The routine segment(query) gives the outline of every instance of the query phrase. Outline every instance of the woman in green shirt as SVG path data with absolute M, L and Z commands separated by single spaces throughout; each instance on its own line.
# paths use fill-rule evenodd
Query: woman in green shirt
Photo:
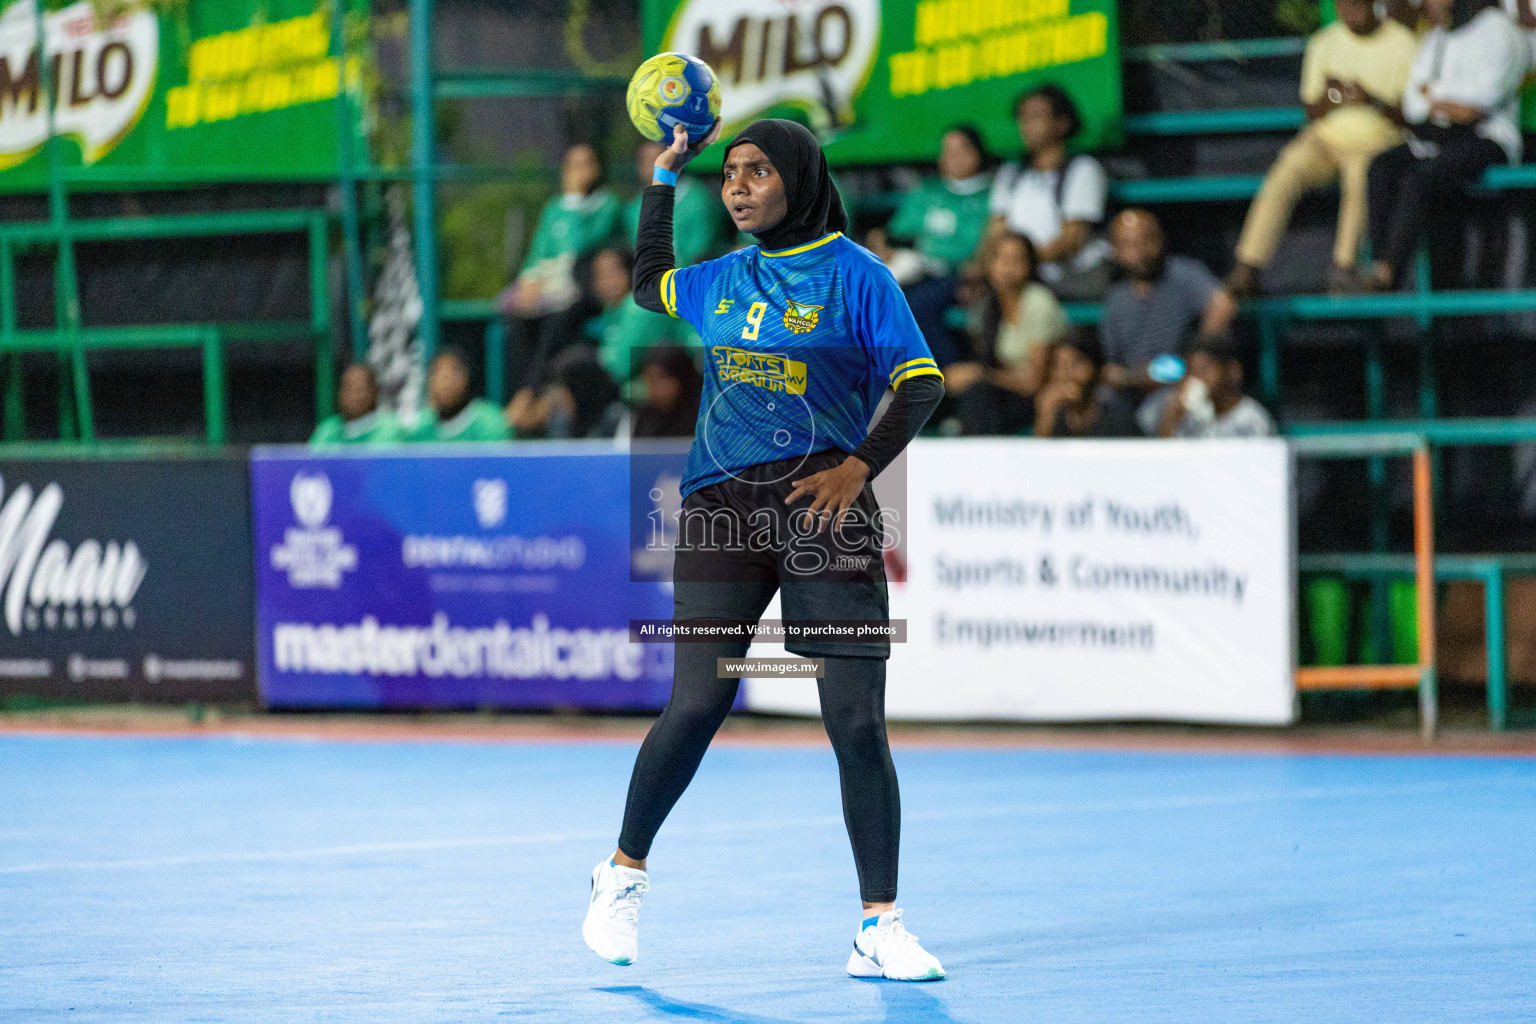
M 638 373 L 644 353 L 657 346 L 697 346 L 701 344 L 697 335 L 683 320 L 643 309 L 634 302 L 631 291 L 633 256 L 629 250 L 613 247 L 599 251 L 594 258 L 592 268 L 593 292 L 604 308 L 602 313 L 587 322 L 585 329 L 587 335 L 596 342 L 596 359 L 613 380 L 622 387 Z
M 561 169 L 561 194 L 552 198 L 544 207 L 521 272 L 497 302 L 508 318 L 507 372 L 515 390 L 536 389 L 545 382 L 550 361 L 566 345 L 581 338 L 581 324 L 596 311 L 578 284 L 577 261 L 618 238 L 622 230 L 622 205 L 616 196 L 604 186 L 605 171 L 600 155 L 590 144 L 578 143 L 566 150 Z
M 603 312 L 585 324 L 586 342 L 568 347 L 551 362 L 547 382 L 536 392 L 530 390 L 513 399 L 507 413 L 518 437 L 611 435 L 612 430 L 603 425 L 603 413 L 638 374 L 645 354 L 656 346 L 699 345 L 698 337 L 684 321 L 643 309 L 634 303 L 631 292 L 632 254 L 626 248 L 611 246 L 598 251 L 591 261 L 591 293 L 603 305 Z
M 452 346 L 438 351 L 429 368 L 427 387 L 428 406 L 406 432 L 405 440 L 415 442 L 463 442 L 508 440 L 511 434 L 501 409 L 486 400 L 472 397 L 470 364 L 464 352 Z
M 894 271 L 901 262 L 913 266 L 911 271 L 897 276 L 919 325 L 939 366 L 957 361 L 961 355 L 944 321 L 945 312 L 954 304 L 960 273 L 971 260 L 987 228 L 991 175 L 986 171 L 987 155 L 979 131 L 970 125 L 960 125 L 944 132 L 938 163 L 939 177 L 925 179 L 918 189 L 905 195 L 885 232 L 892 240 L 911 244 L 911 250 L 892 249 L 876 250 Z
M 337 395 L 338 412 L 322 421 L 309 440 L 310 445 L 316 447 L 344 444 L 382 444 L 401 440 L 402 433 L 393 413 L 378 408 L 378 385 L 374 370 L 367 363 L 351 363 L 342 373 Z
M 715 189 L 691 176 L 683 175 L 675 186 L 673 241 L 677 267 L 687 267 L 707 257 L 719 245 L 721 204 Z M 656 159 L 665 148 L 659 143 L 643 140 L 636 153 L 636 175 L 642 190 L 651 183 Z M 636 243 L 641 197 L 638 193 L 624 208 L 625 238 L 628 246 L 632 251 Z

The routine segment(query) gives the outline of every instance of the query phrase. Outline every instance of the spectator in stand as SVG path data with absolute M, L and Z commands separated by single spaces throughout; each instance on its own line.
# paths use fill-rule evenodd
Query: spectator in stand
M 406 430 L 404 440 L 418 442 L 502 441 L 511 436 L 501 409 L 486 400 L 472 397 L 470 364 L 462 350 L 448 346 L 434 356 L 429 368 L 427 386 L 428 407 L 419 414 L 414 424 Z
M 1257 293 L 1259 272 L 1269 265 L 1301 194 L 1339 180 L 1341 194 L 1328 290 L 1338 293 L 1358 291 L 1356 276 L 1360 242 L 1367 225 L 1367 179 L 1372 158 L 1403 141 L 1401 100 L 1418 45 L 1415 35 L 1397 21 L 1378 19 L 1372 0 L 1335 0 L 1339 20 L 1316 32 L 1306 46 L 1300 92 L 1310 124 L 1281 153 L 1250 207 L 1236 251 L 1237 264 L 1227 280 L 1228 290 L 1237 297 Z
M 379 392 L 376 375 L 372 367 L 364 363 L 351 363 L 342 373 L 337 395 L 338 412 L 320 422 L 309 441 L 310 446 L 345 444 L 388 443 L 401 440 L 401 431 L 395 417 L 388 411 L 378 409 Z
M 1452 206 L 1497 162 L 1519 163 L 1523 146 L 1519 126 L 1519 90 L 1527 65 L 1526 39 L 1497 0 L 1423 0 L 1423 11 L 1432 26 L 1410 71 L 1402 108 L 1412 136 L 1407 142 L 1381 154 L 1372 163 L 1369 174 L 1371 235 L 1375 260 L 1361 282 L 1368 290 L 1394 290 L 1425 231 L 1426 218 L 1432 205 Z
M 592 290 L 604 311 L 586 324 L 585 333 L 596 342 L 596 358 L 599 364 L 621 388 L 634 377 L 638 369 L 635 357 L 644 350 L 657 345 L 697 346 L 702 343 L 685 321 L 646 310 L 634 303 L 631 293 L 633 254 L 626 248 L 612 247 L 598 251 L 592 262 Z
M 1105 217 L 1108 181 L 1103 168 L 1091 155 L 1069 152 L 1068 143 L 1081 132 L 1081 118 L 1076 105 L 1060 86 L 1046 83 L 1025 93 L 1015 102 L 1015 116 L 1026 151 L 1021 161 L 1005 164 L 996 175 L 989 202 L 993 233 L 1006 227 L 1031 239 L 1038 253 L 1041 279 L 1063 300 L 1096 300 L 1103 295 L 1110 281 L 1109 246 L 1095 234 Z
M 630 432 L 634 438 L 693 437 L 703 388 L 703 378 L 694 360 L 694 353 L 680 347 L 664 347 L 653 350 L 648 357 L 641 374 L 644 391 L 644 402 L 634 415 Z
M 919 326 L 939 366 L 957 361 L 961 356 L 944 319 L 946 311 L 955 304 L 960 273 L 972 259 L 987 228 L 991 175 L 986 171 L 987 157 L 979 131 L 971 125 L 960 125 L 947 130 L 942 138 L 936 178 L 925 178 L 919 188 L 905 195 L 887 227 L 870 231 L 866 244 L 885 262 L 902 287 Z
M 1536 68 L 1536 0 L 1504 0 L 1503 6 L 1512 19 L 1522 31 L 1527 44 L 1527 76 Z
M 561 166 L 561 194 L 546 203 L 523 267 L 515 281 L 498 298 L 498 309 L 509 317 L 507 376 L 517 390 L 538 388 L 543 383 L 551 360 L 568 344 L 581 338 L 581 325 L 597 311 L 578 285 L 577 262 L 583 257 L 619 238 L 622 228 L 622 208 L 618 199 L 603 185 L 604 169 L 600 156 L 591 144 L 577 143 L 567 150 Z
M 1157 427 L 1155 395 L 1164 385 L 1149 374 L 1152 362 L 1162 356 L 1177 354 L 1193 335 L 1217 335 L 1228 331 L 1237 313 L 1237 304 L 1202 263 L 1187 257 L 1167 254 L 1163 232 L 1157 219 L 1145 209 L 1129 209 L 1119 214 L 1111 224 L 1110 237 L 1118 264 L 1125 278 L 1111 289 L 1105 300 L 1100 328 L 1105 364 L 1103 382 L 1118 392 L 1120 401 L 1139 410 L 1138 419 L 1147 434 Z
M 1034 430 L 1035 436 L 1045 438 L 1116 438 L 1138 436 L 1135 421 L 1123 404 L 1104 400 L 1100 393 L 1105 356 L 1099 343 L 1088 331 L 1079 331 L 1060 344 L 1052 345 L 1048 380 L 1037 396 Z
M 1273 436 L 1276 431 L 1274 421 L 1262 405 L 1242 392 L 1243 371 L 1232 336 L 1224 334 L 1197 339 L 1186 350 L 1186 375 L 1161 408 L 1157 434 L 1161 437 L 1212 439 Z
M 1039 280 L 1034 247 L 1026 236 L 1006 230 L 988 240 L 983 253 L 986 293 L 971 314 L 974 359 L 944 366 L 946 391 L 953 400 L 953 413 L 964 435 L 1016 434 L 1028 430 L 1035 419 L 1034 400 L 1048 368 L 1051 346 L 1066 336 L 1070 328 L 1066 314 L 1049 290 Z
M 719 243 L 719 216 L 721 205 L 712 188 L 689 175 L 682 175 L 675 188 L 674 243 L 677 267 L 689 266 L 705 258 Z M 636 176 L 642 190 L 651 183 L 655 161 L 664 148 L 660 143 L 644 140 L 637 149 L 635 163 Z M 641 202 L 639 194 L 623 208 L 626 245 L 632 249 L 635 243 Z
M 556 360 L 551 372 L 551 381 L 541 392 L 538 405 L 541 416 L 540 429 L 547 438 L 611 437 L 624 412 L 618 386 L 586 350 L 569 349 Z

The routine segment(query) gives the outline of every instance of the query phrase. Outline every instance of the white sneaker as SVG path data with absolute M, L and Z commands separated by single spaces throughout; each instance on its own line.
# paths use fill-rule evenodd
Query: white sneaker
M 615 865 L 606 858 L 592 872 L 590 904 L 581 930 L 587 944 L 600 958 L 617 965 L 629 965 L 636 959 L 638 952 L 638 917 L 642 896 L 650 888 L 646 871 Z
M 862 929 L 856 937 L 846 970 L 851 976 L 867 978 L 878 977 L 902 981 L 927 981 L 944 979 L 946 974 L 939 961 L 920 946 L 917 937 L 906 931 L 902 923 L 902 910 L 897 909 L 881 914 L 874 925 Z

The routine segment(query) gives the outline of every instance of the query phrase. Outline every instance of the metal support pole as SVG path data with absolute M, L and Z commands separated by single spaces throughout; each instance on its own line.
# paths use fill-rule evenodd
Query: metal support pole
M 1258 318 L 1260 341 L 1260 381 L 1261 399 L 1273 414 L 1278 412 L 1280 399 L 1280 354 L 1279 329 L 1272 314 L 1261 313 Z
M 366 300 L 353 150 L 356 121 L 351 96 L 345 35 L 346 0 L 335 0 L 332 16 L 332 51 L 337 64 L 338 83 L 337 106 L 338 132 L 338 181 L 347 287 L 346 310 L 353 360 L 362 361 L 367 355 Z
M 1389 545 L 1389 505 L 1388 466 L 1384 456 L 1374 455 L 1369 458 L 1367 467 L 1371 494 L 1371 549 L 1377 553 L 1387 552 Z M 1369 627 L 1367 632 L 1374 649 L 1367 661 L 1384 662 L 1390 658 L 1392 628 L 1389 580 L 1375 578 L 1370 581 Z M 1378 327 L 1374 326 L 1368 330 L 1365 357 L 1366 416 L 1368 420 L 1379 421 L 1385 417 L 1385 377 L 1382 339 Z
M 1437 418 L 1438 402 L 1434 328 L 1432 323 L 1427 327 L 1422 327 L 1418 333 L 1419 359 L 1419 417 L 1428 420 Z
M 412 148 L 411 164 L 414 204 L 414 226 L 417 281 L 421 302 L 421 315 L 418 331 L 422 359 L 429 360 L 438 347 L 438 261 L 437 256 L 434 176 L 435 154 L 435 129 L 432 56 L 432 0 L 409 0 L 411 66 Z
M 1434 534 L 1431 462 L 1427 443 L 1413 452 L 1414 526 L 1414 541 L 1416 561 L 1417 609 L 1419 644 L 1419 699 L 1421 718 L 1421 734 L 1426 741 L 1433 740 L 1437 724 L 1436 619 L 1436 582 L 1434 564 Z
M 1501 731 L 1507 727 L 1508 707 L 1504 598 L 1504 573 L 1501 565 L 1494 563 L 1484 575 L 1485 595 L 1485 636 L 1487 663 L 1487 691 L 1486 696 L 1490 730 Z
M 484 355 L 487 399 L 500 407 L 506 401 L 505 388 L 505 345 L 506 321 L 501 315 L 495 314 L 487 322 L 485 333 L 485 357 Z
M 62 155 L 56 129 L 57 83 L 54 78 L 54 64 L 47 58 L 45 10 L 42 0 L 34 0 L 35 43 L 46 114 L 45 152 L 48 171 L 49 224 L 57 231 L 57 253 L 55 267 L 55 330 L 75 335 L 73 347 L 66 354 L 65 371 L 60 380 L 60 433 L 63 438 L 70 438 L 78 431 L 80 439 L 88 441 L 94 438 L 86 360 L 78 335 L 80 312 L 73 242 L 68 230 L 68 198 L 62 171 Z M 73 409 L 64 408 L 73 402 Z
M 4 406 L 3 438 L 7 441 L 21 441 L 25 435 L 24 387 L 22 355 L 18 350 L 5 355 L 7 367 Z M 14 336 L 16 325 L 14 263 L 13 251 L 8 239 L 0 238 L 0 336 L 9 342 Z
M 1438 379 L 1436 369 L 1436 346 L 1435 323 L 1432 313 L 1421 306 L 1415 317 L 1418 329 L 1417 338 L 1419 358 L 1419 415 L 1421 419 L 1432 420 L 1438 416 Z M 1415 291 L 1418 296 L 1426 297 L 1432 294 L 1432 269 L 1428 247 L 1421 245 L 1416 252 L 1414 261 Z M 1432 491 L 1437 503 L 1442 494 L 1441 481 L 1441 453 L 1437 450 L 1431 450 Z
M 3 440 L 8 441 L 22 441 L 25 436 L 25 422 L 23 365 L 20 351 L 7 354 L 7 370 L 5 390 Z
M 334 397 L 334 362 L 331 341 L 326 258 L 328 250 L 328 231 L 325 217 L 317 215 L 311 219 L 308 234 L 309 248 L 311 304 L 311 333 L 316 363 L 316 404 L 317 422 L 326 418 L 332 412 Z
M 210 446 L 220 446 L 225 442 L 226 429 L 225 380 L 222 341 L 218 330 L 210 330 L 205 333 L 203 344 L 203 354 L 205 418 L 206 441 Z
M 87 354 L 77 332 L 72 347 L 69 352 L 69 360 L 72 389 L 72 396 L 77 416 L 77 424 L 80 440 L 87 443 L 95 442 L 93 409 L 90 392 L 87 362 Z

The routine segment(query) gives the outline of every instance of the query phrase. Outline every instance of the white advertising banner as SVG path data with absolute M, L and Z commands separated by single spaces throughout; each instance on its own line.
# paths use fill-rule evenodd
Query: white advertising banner
M 906 583 L 891 583 L 891 617 L 907 621 L 907 643 L 894 645 L 888 673 L 887 712 L 890 718 L 1060 721 L 1146 719 L 1287 725 L 1294 709 L 1292 462 L 1284 441 L 1049 441 L 991 438 L 918 441 L 909 448 L 903 517 Z M 816 713 L 815 681 L 748 680 L 746 701 L 753 710 Z M 760 647 L 753 655 L 783 654 L 782 648 Z

